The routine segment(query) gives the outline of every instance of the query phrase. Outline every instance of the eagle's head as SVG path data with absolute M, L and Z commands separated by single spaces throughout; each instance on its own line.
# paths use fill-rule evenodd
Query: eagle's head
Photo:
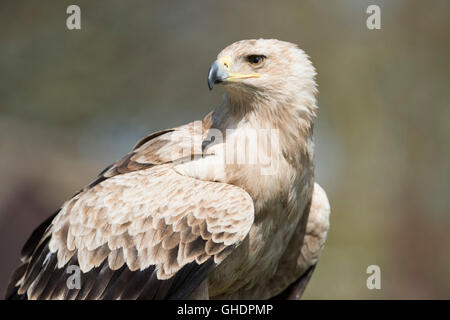
M 287 100 L 297 97 L 310 98 L 310 102 L 315 105 L 316 84 L 314 79 L 316 74 L 315 70 L 307 55 L 297 45 L 287 42 L 274 39 L 258 39 L 256 40 L 244 40 L 233 43 L 221 51 L 209 69 L 208 78 L 208 85 L 211 90 L 215 84 L 223 84 L 228 95 L 242 98 L 250 96 L 259 96 L 265 98 L 271 98 Z

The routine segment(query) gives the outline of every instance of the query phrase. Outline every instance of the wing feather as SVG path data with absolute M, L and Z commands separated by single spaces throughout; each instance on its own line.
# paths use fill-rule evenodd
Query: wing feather
M 41 244 L 34 250 L 24 275 L 18 283 L 18 294 L 26 294 L 29 299 L 67 299 L 90 298 L 113 299 L 135 299 L 142 296 L 162 298 L 175 297 L 187 297 L 205 278 L 208 273 L 228 255 L 231 250 L 240 244 L 248 233 L 253 222 L 253 201 L 247 193 L 238 187 L 221 183 L 199 180 L 181 175 L 173 169 L 173 164 L 165 164 L 112 177 L 85 191 L 78 194 L 64 205 L 48 227 Z M 79 266 L 82 273 L 82 288 L 77 291 L 67 289 L 66 282 L 69 275 L 65 270 L 71 265 Z M 142 279 L 154 279 L 149 282 Z M 157 286 L 152 289 L 146 286 Z
M 202 153 L 202 145 L 211 124 L 211 113 L 203 119 L 177 128 L 154 133 L 138 142 L 132 151 L 119 161 L 103 170 L 96 179 L 78 193 L 36 229 L 26 243 L 22 252 L 22 264 L 13 275 L 6 294 L 9 299 L 177 299 L 188 297 L 213 269 L 218 264 L 245 238 L 253 222 L 253 201 L 245 191 L 237 187 L 221 183 L 205 181 L 183 176 L 173 170 L 174 163 L 180 160 L 187 161 Z M 72 265 L 80 266 L 82 274 L 82 285 L 80 289 L 67 289 L 68 267 Z

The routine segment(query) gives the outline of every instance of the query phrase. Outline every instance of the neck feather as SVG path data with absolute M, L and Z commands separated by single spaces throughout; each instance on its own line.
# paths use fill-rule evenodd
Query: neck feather
M 274 129 L 279 131 L 280 144 L 283 154 L 289 162 L 298 162 L 300 157 L 309 156 L 312 161 L 313 153 L 312 148 L 313 122 L 315 118 L 316 106 L 315 91 L 310 94 L 277 95 L 272 93 L 270 96 L 256 93 L 250 94 L 245 94 L 228 89 L 224 96 L 222 104 L 215 109 L 212 117 L 213 127 L 221 130 L 225 133 L 226 129 L 236 129 L 240 127 L 247 126 L 256 129 Z

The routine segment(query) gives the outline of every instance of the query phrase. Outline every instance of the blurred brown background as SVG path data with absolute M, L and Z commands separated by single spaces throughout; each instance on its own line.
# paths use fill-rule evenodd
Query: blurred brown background
M 450 298 L 450 87 L 450 1 L 328 1 L 145 1 L 29 1 L 1 0 L 0 8 L 0 292 L 4 290 L 10 273 L 18 263 L 18 253 L 26 238 L 35 227 L 106 166 L 126 153 L 141 136 L 159 129 L 176 126 L 201 117 L 220 101 L 221 89 L 208 92 L 206 84 L 206 71 L 220 49 L 235 41 L 247 38 L 277 38 L 297 43 L 310 55 L 318 71 L 320 113 L 315 127 L 317 179 L 327 191 L 332 205 L 332 223 L 326 248 L 306 293 L 305 298 L 343 299 L 364 298 Z M 66 30 L 66 8 L 70 3 L 81 6 L 82 31 Z M 373 31 L 366 28 L 366 7 L 377 3 L 381 8 L 382 29 Z M 373 264 L 381 266 L 382 290 L 368 290 L 366 286 L 366 267 Z

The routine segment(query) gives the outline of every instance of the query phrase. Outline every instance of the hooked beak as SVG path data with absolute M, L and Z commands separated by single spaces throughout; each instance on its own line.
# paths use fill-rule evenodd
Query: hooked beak
M 208 75 L 208 86 L 211 91 L 215 84 L 229 82 L 235 82 L 240 79 L 255 78 L 261 76 L 257 73 L 245 74 L 231 72 L 231 60 L 227 55 L 213 62 L 209 70 Z
M 208 75 L 208 86 L 210 90 L 212 90 L 215 84 L 221 83 L 227 79 L 229 75 L 223 64 L 217 60 L 212 63 L 212 64 L 209 70 Z

